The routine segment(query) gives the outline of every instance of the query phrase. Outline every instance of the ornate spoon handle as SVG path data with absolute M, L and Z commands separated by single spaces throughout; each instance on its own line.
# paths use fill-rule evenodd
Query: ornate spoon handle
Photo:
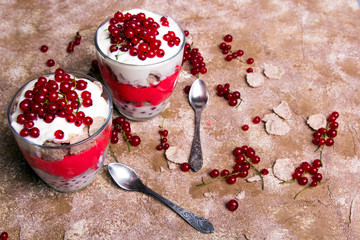
M 203 159 L 201 146 L 200 135 L 200 124 L 201 114 L 201 110 L 196 110 L 195 113 L 195 132 L 192 144 L 189 161 L 189 164 L 192 170 L 196 172 L 197 171 L 202 167 L 203 163 Z
M 183 208 L 179 206 L 167 199 L 152 190 L 146 186 L 143 186 L 145 187 L 141 189 L 142 192 L 152 196 L 162 202 L 175 212 L 180 216 L 189 224 L 194 228 L 199 231 L 203 233 L 210 233 L 214 232 L 214 228 L 211 222 L 210 221 Z

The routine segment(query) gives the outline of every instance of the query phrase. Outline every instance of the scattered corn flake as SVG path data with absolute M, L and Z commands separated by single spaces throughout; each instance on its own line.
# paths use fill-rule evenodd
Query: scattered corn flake
M 294 165 L 289 158 L 284 158 L 282 159 L 277 159 L 274 164 L 272 168 L 273 168 L 273 172 L 275 177 L 283 181 L 288 181 L 292 179 L 292 175 L 291 175 L 294 169 Z
M 322 127 L 326 128 L 326 122 L 327 124 L 326 118 L 323 114 L 319 113 L 320 114 L 315 114 L 308 117 L 307 122 L 307 123 L 313 130 L 317 130 Z
M 268 78 L 275 79 L 279 79 L 283 76 L 284 72 L 282 69 L 277 66 L 273 66 L 275 65 L 265 63 L 264 66 L 264 75 Z
M 168 160 L 174 163 L 178 163 L 180 164 L 184 162 L 187 162 L 187 157 L 185 151 L 177 147 L 173 146 L 171 147 L 170 147 L 165 151 L 165 155 Z
M 286 135 L 290 130 L 290 128 L 288 124 L 277 116 L 275 117 L 270 119 L 266 122 L 265 127 L 266 132 L 269 134 L 281 136 Z
M 280 117 L 284 119 L 290 119 L 292 117 L 292 113 L 290 108 L 287 102 L 286 101 L 282 101 L 278 106 L 273 108 L 273 111 Z
M 249 85 L 250 86 L 255 88 L 261 86 L 264 82 L 264 77 L 262 73 L 256 72 L 254 73 L 248 73 L 246 76 L 246 80 Z

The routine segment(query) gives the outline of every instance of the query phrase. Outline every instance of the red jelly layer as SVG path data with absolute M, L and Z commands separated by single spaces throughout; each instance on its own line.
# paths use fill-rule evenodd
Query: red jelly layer
M 176 66 L 173 74 L 162 80 L 157 84 L 152 84 L 148 87 L 136 87 L 129 84 L 120 83 L 107 65 L 100 64 L 100 68 L 102 75 L 104 81 L 112 93 L 113 97 L 123 102 L 133 102 L 138 108 L 146 103 L 150 103 L 150 105 L 157 106 L 168 98 L 169 98 L 174 89 L 176 85 L 178 76 L 180 72 L 180 66 Z
M 96 170 L 98 167 L 99 158 L 101 157 L 106 149 L 108 143 L 109 143 L 111 131 L 111 125 L 108 125 L 97 139 L 95 144 L 90 148 L 79 153 L 75 155 L 66 155 L 63 160 L 58 160 L 49 162 L 37 157 L 31 156 L 26 152 L 22 151 L 25 157 L 32 168 L 37 168 L 42 170 L 46 173 L 62 177 L 66 179 L 72 178 L 84 172 L 90 168 Z

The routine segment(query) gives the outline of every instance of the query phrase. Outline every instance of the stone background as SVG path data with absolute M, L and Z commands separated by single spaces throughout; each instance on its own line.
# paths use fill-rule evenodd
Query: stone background
M 0 13 L 2 21 L 0 28 L 0 153 L 0 232 L 7 231 L 12 239 L 312 239 L 357 239 L 360 235 L 359 150 L 360 90 L 360 12 L 358 3 L 354 0 L 291 1 L 269 0 L 204 1 L 177 0 L 171 1 L 130 0 L 118 1 L 103 0 L 57 1 L 2 1 Z M 12 96 L 21 85 L 34 78 L 61 67 L 68 71 L 88 72 L 95 55 L 95 48 L 91 38 L 99 24 L 118 10 L 125 10 L 133 8 L 142 8 L 171 16 L 191 33 L 187 40 L 200 49 L 209 72 L 202 76 L 210 88 L 210 103 L 203 112 L 201 129 L 204 159 L 204 167 L 198 172 L 181 172 L 178 168 L 169 170 L 164 153 L 154 150 L 159 140 L 158 129 L 165 113 L 147 122 L 132 122 L 132 132 L 142 138 L 141 145 L 127 153 L 126 144 L 121 141 L 112 147 L 119 161 L 134 168 L 148 186 L 187 209 L 211 220 L 215 228 L 215 233 L 205 235 L 197 232 L 170 210 L 154 199 L 143 194 L 121 190 L 110 180 L 106 165 L 115 161 L 109 153 L 102 170 L 93 183 L 83 191 L 66 194 L 56 192 L 45 185 L 28 166 L 17 147 L 6 118 L 7 107 Z M 214 168 L 231 168 L 234 161 L 231 151 L 237 146 L 246 145 L 252 146 L 262 158 L 259 168 L 268 168 L 272 174 L 273 163 L 280 158 L 289 158 L 294 165 L 313 160 L 319 156 L 311 142 L 313 132 L 306 124 L 307 117 L 318 112 L 327 115 L 336 110 L 340 113 L 338 135 L 333 146 L 324 150 L 323 159 L 325 166 L 320 170 L 324 177 L 323 183 L 314 189 L 305 191 L 295 201 L 293 197 L 302 187 L 297 184 L 282 184 L 271 174 L 265 178 L 265 191 L 261 190 L 260 182 L 250 183 L 241 178 L 232 186 L 220 180 L 200 188 L 195 185 L 209 179 L 208 172 Z M 196 78 L 189 74 L 189 65 L 184 65 L 177 87 L 166 110 L 165 128 L 169 130 L 169 143 L 181 152 L 184 163 L 189 155 L 194 126 L 194 114 L 182 89 Z M 255 60 L 254 70 L 260 73 L 265 63 L 279 67 L 285 74 L 279 79 L 266 79 L 263 85 L 257 88 L 248 87 L 245 78 L 247 65 L 239 61 L 226 62 L 218 47 L 224 35 L 229 33 L 234 36 L 233 48 L 245 50 L 244 60 L 252 56 Z M 257 115 L 262 116 L 268 113 L 283 100 L 288 102 L 293 114 L 287 122 L 292 130 L 285 136 L 267 135 L 263 123 L 254 126 L 250 120 Z M 229 107 L 224 99 L 216 96 L 215 85 L 229 82 L 232 90 L 239 90 L 244 100 L 238 109 Z M 69 57 L 65 50 L 77 31 L 86 37 Z M 226 210 L 225 203 L 240 193 L 239 210 L 232 212 Z M 56 67 L 48 68 L 44 63 L 50 58 L 56 59 Z M 38 48 L 43 44 L 50 46 L 48 53 L 41 53 Z M 243 124 L 249 124 L 250 128 L 246 133 L 240 129 Z

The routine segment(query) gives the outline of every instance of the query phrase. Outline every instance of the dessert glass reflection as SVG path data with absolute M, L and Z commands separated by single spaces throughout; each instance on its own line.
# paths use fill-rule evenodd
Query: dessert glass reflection
M 116 12 L 113 17 L 103 22 L 96 31 L 95 38 L 95 42 L 101 75 L 105 85 L 109 88 L 115 105 L 121 114 L 132 120 L 139 121 L 150 119 L 160 114 L 168 102 L 173 91 L 177 83 L 182 63 L 185 38 L 182 28 L 172 19 L 149 11 L 137 9 L 133 9 L 125 12 Z
M 73 192 L 83 189 L 91 183 L 101 168 L 104 162 L 111 135 L 112 121 L 112 101 L 109 91 L 96 79 L 81 73 L 66 73 L 61 69 L 57 69 L 55 74 L 48 74 L 35 79 L 27 83 L 16 92 L 9 105 L 7 115 L 10 126 L 19 148 L 30 166 L 44 182 L 56 190 L 62 192 Z

